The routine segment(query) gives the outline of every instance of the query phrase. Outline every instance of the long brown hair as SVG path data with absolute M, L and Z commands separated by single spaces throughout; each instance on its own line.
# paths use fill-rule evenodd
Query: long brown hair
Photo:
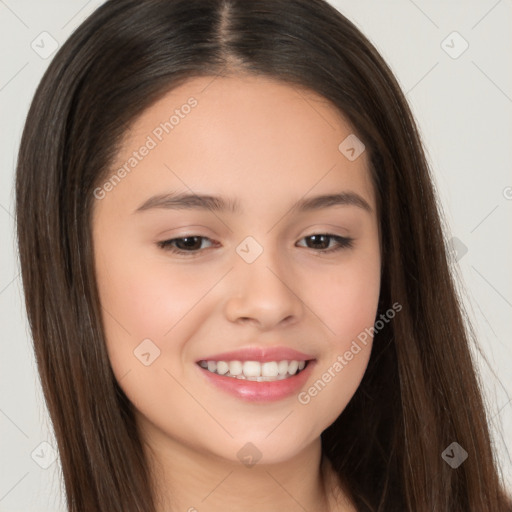
M 134 120 L 161 96 L 192 77 L 226 75 L 241 71 L 266 76 L 311 89 L 327 99 L 345 115 L 369 152 L 373 182 L 378 199 L 383 260 L 380 303 L 382 311 L 397 301 L 404 309 L 377 334 L 366 374 L 348 407 L 322 435 L 322 447 L 337 473 L 348 483 L 358 511 L 475 511 L 500 512 L 512 509 L 500 483 L 483 402 L 469 348 L 471 341 L 450 273 L 440 215 L 429 170 L 413 116 L 393 74 L 374 47 L 349 20 L 324 0 L 110 0 L 97 9 L 69 38 L 54 57 L 34 96 L 23 133 L 16 174 L 16 208 L 19 251 L 26 305 L 41 382 L 57 439 L 69 511 L 154 512 L 154 490 L 130 403 L 115 380 L 106 351 L 92 252 L 91 217 L 95 187 L 107 176 L 123 135 Z M 455 470 L 444 461 L 441 454 L 455 440 L 468 454 L 468 459 Z

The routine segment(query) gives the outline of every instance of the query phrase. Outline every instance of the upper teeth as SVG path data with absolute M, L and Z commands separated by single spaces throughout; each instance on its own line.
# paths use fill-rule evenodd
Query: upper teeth
M 284 360 L 280 361 L 272 361 L 261 363 L 257 361 L 200 361 L 200 366 L 213 373 L 229 377 L 246 378 L 250 380 L 263 380 L 260 378 L 270 378 L 273 380 L 280 380 L 296 374 L 298 370 L 303 370 L 307 362 L 294 360 Z

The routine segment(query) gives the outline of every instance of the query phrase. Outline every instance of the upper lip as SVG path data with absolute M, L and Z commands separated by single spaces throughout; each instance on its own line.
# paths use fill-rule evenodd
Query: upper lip
M 248 347 L 232 351 L 214 354 L 200 359 L 195 362 L 204 361 L 256 361 L 263 362 L 289 360 L 305 361 L 314 359 L 314 357 L 299 351 L 283 346 L 275 346 L 273 347 Z

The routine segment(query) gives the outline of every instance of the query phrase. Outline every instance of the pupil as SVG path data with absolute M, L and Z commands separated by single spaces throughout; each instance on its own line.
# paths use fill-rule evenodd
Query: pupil
M 324 246 L 326 245 L 325 240 L 327 238 L 326 235 L 313 235 L 309 238 L 311 238 L 313 242 L 317 241 L 321 238 L 325 239 L 324 240 L 324 241 L 322 244 L 321 242 L 322 248 L 326 248 Z M 317 247 L 318 249 L 318 244 Z
M 184 248 L 192 249 L 196 248 L 199 237 L 186 237 L 182 239 L 182 244 L 186 247 Z M 199 244 L 200 246 L 200 241 Z

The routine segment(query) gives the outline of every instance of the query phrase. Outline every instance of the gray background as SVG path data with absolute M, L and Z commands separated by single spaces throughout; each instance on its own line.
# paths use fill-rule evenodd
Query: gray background
M 488 402 L 496 451 L 508 488 L 512 489 L 512 371 L 511 311 L 512 307 L 512 239 L 510 232 L 512 217 L 512 71 L 509 58 L 512 53 L 512 0 L 411 1 L 332 0 L 332 4 L 352 20 L 377 47 L 396 75 L 417 118 L 449 227 L 448 237 L 453 238 L 462 295 L 477 333 L 484 356 L 476 354 Z M 58 460 L 53 462 L 55 445 L 36 372 L 24 309 L 14 235 L 14 200 L 13 183 L 16 154 L 27 110 L 36 87 L 52 56 L 40 55 L 51 50 L 52 37 L 59 46 L 81 22 L 103 2 L 97 0 L 0 0 L 0 127 L 1 153 L 0 221 L 1 239 L 0 293 L 1 337 L 0 352 L 0 511 L 64 511 Z

